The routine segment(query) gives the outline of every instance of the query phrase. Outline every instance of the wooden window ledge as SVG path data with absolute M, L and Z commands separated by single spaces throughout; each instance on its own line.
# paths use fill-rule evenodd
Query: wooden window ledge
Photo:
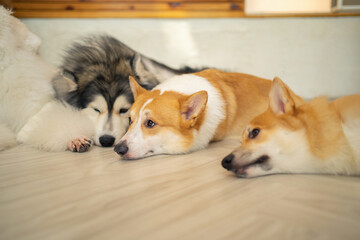
M 16 17 L 21 18 L 240 18 L 268 18 L 291 17 L 332 17 L 355 16 L 360 16 L 360 13 L 337 13 L 315 14 L 287 14 L 265 15 L 246 15 L 244 12 L 244 0 L 237 0 L 233 1 L 229 0 L 142 0 L 140 1 L 128 0 L 37 0 L 33 1 L 21 0 L 4 0 L 0 2 L 7 7 L 12 8 Z

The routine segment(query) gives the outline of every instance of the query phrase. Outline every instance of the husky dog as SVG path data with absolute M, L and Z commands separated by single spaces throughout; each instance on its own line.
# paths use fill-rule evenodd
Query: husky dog
M 0 150 L 3 150 L 14 145 L 18 142 L 33 146 L 43 150 L 54 151 L 62 151 L 68 149 L 72 151 L 82 152 L 87 150 L 91 146 L 90 138 L 92 137 L 94 128 L 87 116 L 82 114 L 77 110 L 66 104 L 55 99 L 55 93 L 52 87 L 51 80 L 55 75 L 57 70 L 42 60 L 38 53 L 41 41 L 36 35 L 29 31 L 23 23 L 11 15 L 12 14 L 0 5 L 0 134 Z
M 141 86 L 147 89 L 151 89 L 159 83 L 175 75 L 198 71 L 187 67 L 177 70 L 173 69 L 147 57 L 133 50 L 113 37 L 105 35 L 93 35 L 77 41 L 69 47 L 64 57 L 62 67 L 62 75 L 53 79 L 53 85 L 57 93 L 57 97 L 80 109 L 88 115 L 93 121 L 96 131 L 94 141 L 97 146 L 110 147 L 119 142 L 120 138 L 125 134 L 129 124 L 129 109 L 134 100 L 129 85 L 129 76 L 134 77 Z

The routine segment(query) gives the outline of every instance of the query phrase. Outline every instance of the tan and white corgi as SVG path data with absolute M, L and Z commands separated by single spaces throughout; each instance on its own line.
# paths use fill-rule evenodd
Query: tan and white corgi
M 222 166 L 228 170 L 233 171 L 238 177 L 251 177 L 281 173 L 313 173 L 334 174 L 355 175 L 360 174 L 360 94 L 343 97 L 330 102 L 324 97 L 320 97 L 307 102 L 295 94 L 279 79 L 275 77 L 269 95 L 269 109 L 253 119 L 243 132 L 241 140 L 243 144 L 223 159 Z
M 245 74 L 235 73 L 228 73 L 211 69 L 194 74 L 186 74 L 173 77 L 160 84 L 151 91 L 147 91 L 138 84 L 134 79 L 130 77 L 130 85 L 135 101 L 130 110 L 130 120 L 131 124 L 128 131 L 114 149 L 117 153 L 128 159 L 134 159 L 159 154 L 174 154 L 185 153 L 206 147 L 210 141 L 216 141 L 233 134 L 240 135 L 247 122 L 267 108 L 268 96 L 272 81 Z

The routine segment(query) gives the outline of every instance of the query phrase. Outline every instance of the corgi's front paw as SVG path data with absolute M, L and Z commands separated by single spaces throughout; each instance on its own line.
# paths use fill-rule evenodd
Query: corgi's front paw
M 85 152 L 89 150 L 92 144 L 92 141 L 86 137 L 81 137 L 72 140 L 68 142 L 68 149 L 73 152 L 78 152 L 80 153 Z

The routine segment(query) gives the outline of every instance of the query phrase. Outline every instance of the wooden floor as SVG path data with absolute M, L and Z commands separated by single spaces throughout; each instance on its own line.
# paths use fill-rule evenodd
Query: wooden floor
M 94 147 L 89 153 L 47 153 L 24 147 L 17 147 L 0 153 L 0 239 L 102 239 L 252 239 L 317 239 L 334 239 L 339 240 L 360 239 L 360 178 L 339 176 L 295 175 L 279 175 L 250 179 L 238 179 L 221 167 L 220 160 L 238 144 L 234 139 L 212 144 L 208 149 L 187 155 L 167 156 L 159 156 L 133 161 L 123 161 L 110 149 Z

